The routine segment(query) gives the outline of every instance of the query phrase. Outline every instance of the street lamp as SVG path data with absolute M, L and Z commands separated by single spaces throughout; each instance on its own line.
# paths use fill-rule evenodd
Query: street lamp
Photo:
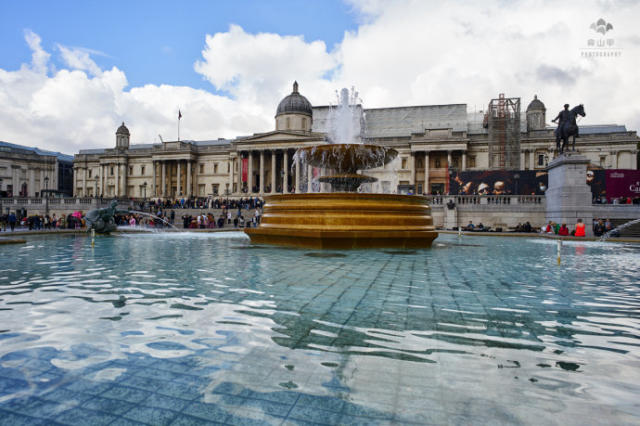
M 519 172 L 514 174 L 515 186 L 515 194 L 513 195 L 519 195 L 518 188 L 518 184 L 520 176 Z
M 45 215 L 48 215 L 49 211 L 48 202 L 48 184 L 49 180 L 48 176 L 45 176 L 44 178 L 45 190 Z

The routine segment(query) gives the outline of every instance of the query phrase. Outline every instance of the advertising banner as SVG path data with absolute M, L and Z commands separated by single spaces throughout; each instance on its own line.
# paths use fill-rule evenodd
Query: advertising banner
M 546 171 L 524 170 L 520 171 L 508 170 L 488 170 L 486 171 L 452 171 L 449 177 L 449 194 L 455 195 L 543 195 L 547 188 L 548 184 L 548 176 Z
M 606 195 L 609 202 L 610 202 L 615 198 L 620 198 L 620 197 L 633 199 L 640 196 L 640 170 L 632 170 L 619 169 L 615 170 L 606 170 Z
M 248 176 L 248 158 L 243 158 L 242 161 L 242 182 L 246 182 L 245 183 L 249 180 L 247 178 Z

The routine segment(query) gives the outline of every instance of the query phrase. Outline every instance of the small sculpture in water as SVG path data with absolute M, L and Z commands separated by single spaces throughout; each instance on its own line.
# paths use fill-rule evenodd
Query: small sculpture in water
M 116 230 L 116 225 L 114 217 L 116 213 L 129 213 L 125 210 L 117 210 L 118 201 L 113 200 L 109 207 L 90 210 L 84 217 L 87 227 L 87 231 L 94 229 L 96 233 L 100 233 L 107 234 Z

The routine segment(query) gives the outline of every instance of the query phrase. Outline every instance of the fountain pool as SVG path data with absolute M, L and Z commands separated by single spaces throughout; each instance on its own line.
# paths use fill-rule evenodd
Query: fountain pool
M 87 236 L 30 237 L 26 245 L 0 248 L 0 367 L 0 423 L 124 424 L 273 423 L 315 423 L 542 424 L 637 423 L 640 418 L 637 396 L 640 392 L 640 246 L 592 242 L 564 242 L 562 267 L 556 266 L 556 241 L 538 239 L 440 236 L 430 250 L 317 251 L 252 245 L 243 233 L 159 233 L 97 238 L 94 250 Z

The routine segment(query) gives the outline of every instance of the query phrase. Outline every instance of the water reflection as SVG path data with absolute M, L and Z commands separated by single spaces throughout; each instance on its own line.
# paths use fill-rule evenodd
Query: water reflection
M 549 412 L 570 416 L 601 415 L 605 406 L 608 419 L 623 422 L 638 414 L 634 400 L 639 388 L 640 286 L 637 279 L 640 264 L 635 247 L 604 244 L 565 245 L 562 267 L 555 266 L 555 245 L 535 240 L 441 237 L 435 250 L 402 250 L 319 252 L 252 247 L 241 234 L 146 235 L 100 238 L 92 250 L 86 237 L 40 238 L 18 250 L 2 252 L 12 258 L 11 267 L 0 271 L 0 410 L 22 416 L 12 401 L 33 402 L 30 398 L 43 398 L 52 404 L 50 413 L 35 418 L 57 420 L 80 408 L 94 410 L 98 401 L 127 401 L 133 413 L 153 397 L 183 408 L 168 410 L 205 420 L 204 413 L 219 410 L 220 416 L 234 416 L 242 408 L 252 413 L 249 418 L 265 421 L 306 415 L 346 421 L 448 422 L 451 418 L 512 422 L 557 421 Z M 48 394 L 76 392 L 65 407 Z M 128 388 L 140 401 L 119 398 Z

